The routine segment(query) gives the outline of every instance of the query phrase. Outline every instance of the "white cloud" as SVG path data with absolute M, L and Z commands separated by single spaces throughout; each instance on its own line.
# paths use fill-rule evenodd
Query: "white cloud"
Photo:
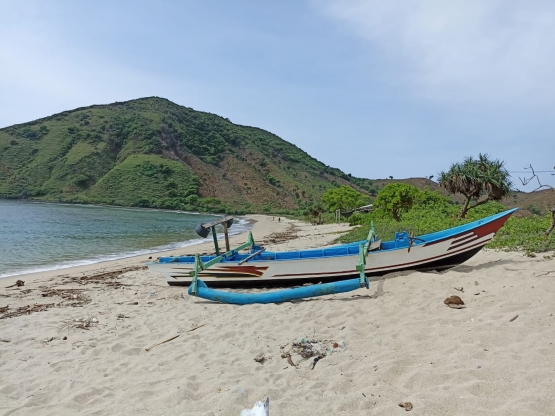
M 473 102 L 486 100 L 499 103 L 508 100 L 523 100 L 528 104 L 554 104 L 555 98 L 555 1 L 541 1 L 427 0 L 412 1 L 390 0 L 329 0 L 325 3 L 315 2 L 314 7 L 322 7 L 325 14 L 340 22 L 368 42 L 374 49 L 382 53 L 401 69 L 398 71 L 413 88 L 413 94 L 441 100 Z

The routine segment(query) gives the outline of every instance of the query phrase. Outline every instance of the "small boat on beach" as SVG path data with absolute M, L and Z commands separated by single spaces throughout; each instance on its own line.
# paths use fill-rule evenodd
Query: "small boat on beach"
M 211 225 L 213 232 L 217 255 L 201 256 L 161 257 L 156 262 L 146 263 L 151 270 L 163 274 L 168 284 L 172 286 L 185 286 L 194 285 L 193 292 L 197 289 L 196 282 L 202 280 L 203 284 L 212 287 L 265 287 L 274 286 L 293 287 L 308 283 L 326 283 L 338 285 L 340 281 L 360 278 L 384 275 L 388 273 L 411 270 L 442 270 L 454 267 L 468 260 L 482 249 L 518 208 L 515 208 L 486 218 L 445 230 L 418 236 L 411 236 L 406 231 L 396 234 L 394 240 L 382 242 L 377 237 L 372 226 L 367 239 L 359 242 L 315 249 L 281 252 L 270 252 L 255 244 L 250 232 L 248 242 L 219 256 L 214 225 Z M 232 223 L 228 217 L 223 220 L 224 228 Z M 248 248 L 249 252 L 239 252 Z

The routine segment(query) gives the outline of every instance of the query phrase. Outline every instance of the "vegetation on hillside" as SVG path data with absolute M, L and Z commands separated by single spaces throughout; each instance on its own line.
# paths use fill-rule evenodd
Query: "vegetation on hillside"
M 31 122 L 0 129 L 0 198 L 28 198 L 58 202 L 103 204 L 236 214 L 258 212 L 311 217 L 319 222 L 333 219 L 333 214 L 324 214 L 324 201 L 328 209 L 340 208 L 346 210 L 370 203 L 379 191 L 392 184 L 399 190 L 401 182 L 421 188 L 429 187 L 440 192 L 425 191 L 417 196 L 428 204 L 438 198 L 443 198 L 432 207 L 448 218 L 464 211 L 452 201 L 465 202 L 460 195 L 448 200 L 442 193 L 462 191 L 471 197 L 466 208 L 473 202 L 475 207 L 466 216 L 470 220 L 483 211 L 479 207 L 500 207 L 483 201 L 501 196 L 507 178 L 502 164 L 481 155 L 478 160 L 468 160 L 473 170 L 470 175 L 465 163 L 453 166 L 444 176 L 444 188 L 426 178 L 410 178 L 405 180 L 357 178 L 320 162 L 297 147 L 262 129 L 234 124 L 226 118 L 177 105 L 165 99 L 151 97 L 107 105 L 97 105 L 65 112 Z M 383 216 L 382 224 L 390 220 L 392 229 L 410 225 L 415 232 L 429 230 L 438 219 L 426 217 L 427 207 L 416 200 L 411 201 L 397 194 L 384 203 L 391 212 L 387 215 L 376 212 L 370 215 Z M 552 197 L 536 192 L 532 199 L 528 194 L 516 193 L 510 196 L 509 206 L 523 206 L 527 213 L 546 214 L 544 199 Z M 362 221 L 362 214 L 355 213 L 352 221 Z
M 355 177 L 321 163 L 297 147 L 262 129 L 237 125 L 222 117 L 180 106 L 161 98 L 152 97 L 107 105 L 99 105 L 68 111 L 28 123 L 0 129 L 0 198 L 32 198 L 51 201 L 106 204 L 234 213 L 249 212 L 291 213 L 311 209 L 327 190 L 346 184 L 365 194 L 375 193 L 376 189 L 370 180 Z

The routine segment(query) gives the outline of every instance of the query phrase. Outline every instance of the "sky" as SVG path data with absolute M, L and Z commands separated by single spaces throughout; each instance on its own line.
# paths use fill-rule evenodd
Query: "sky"
M 0 0 L 0 128 L 80 107 L 152 96 L 163 97 L 181 105 L 227 117 L 234 123 L 263 128 L 296 145 L 325 164 L 356 176 L 375 179 L 437 176 L 455 163 L 484 152 L 505 162 L 516 188 L 531 191 L 538 185 L 523 187 L 519 178 L 530 177 L 529 164 L 536 170 L 542 184 L 555 184 L 555 1 L 516 0 L 305 0 L 260 1 L 250 0 L 101 1 L 87 2 L 63 1 Z

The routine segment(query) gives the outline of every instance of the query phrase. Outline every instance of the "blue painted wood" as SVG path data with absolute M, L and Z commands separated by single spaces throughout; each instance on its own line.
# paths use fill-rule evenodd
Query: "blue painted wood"
M 361 288 L 360 279 L 356 278 L 337 282 L 307 286 L 270 292 L 250 294 L 235 293 L 211 289 L 202 281 L 198 279 L 198 284 L 195 296 L 210 300 L 223 303 L 243 305 L 250 304 L 259 304 L 278 303 L 306 298 L 346 292 L 352 291 Z M 189 286 L 189 295 L 192 295 L 192 288 Z M 368 280 L 366 280 L 366 288 L 368 288 Z
M 261 261 L 281 261 L 305 259 L 323 258 L 359 255 L 359 244 L 366 244 L 366 240 L 323 249 L 314 249 L 286 252 L 272 252 L 266 251 L 254 257 L 250 262 Z M 515 208 L 501 213 L 497 214 L 469 223 L 445 230 L 424 235 L 416 236 L 412 245 L 413 247 L 432 242 L 466 231 L 469 231 L 505 216 L 509 215 L 519 209 Z M 380 253 L 390 250 L 406 250 L 409 244 L 407 238 L 404 242 L 395 240 L 382 242 Z M 158 261 L 161 263 L 168 263 L 172 262 L 181 263 L 194 263 L 196 256 L 184 256 L 182 257 L 161 257 Z M 245 254 L 239 253 L 235 253 L 224 258 L 222 262 L 238 262 L 244 259 L 254 252 L 261 249 L 257 246 L 253 246 L 252 253 Z M 217 256 L 201 256 L 200 259 L 204 262 L 208 262 Z

